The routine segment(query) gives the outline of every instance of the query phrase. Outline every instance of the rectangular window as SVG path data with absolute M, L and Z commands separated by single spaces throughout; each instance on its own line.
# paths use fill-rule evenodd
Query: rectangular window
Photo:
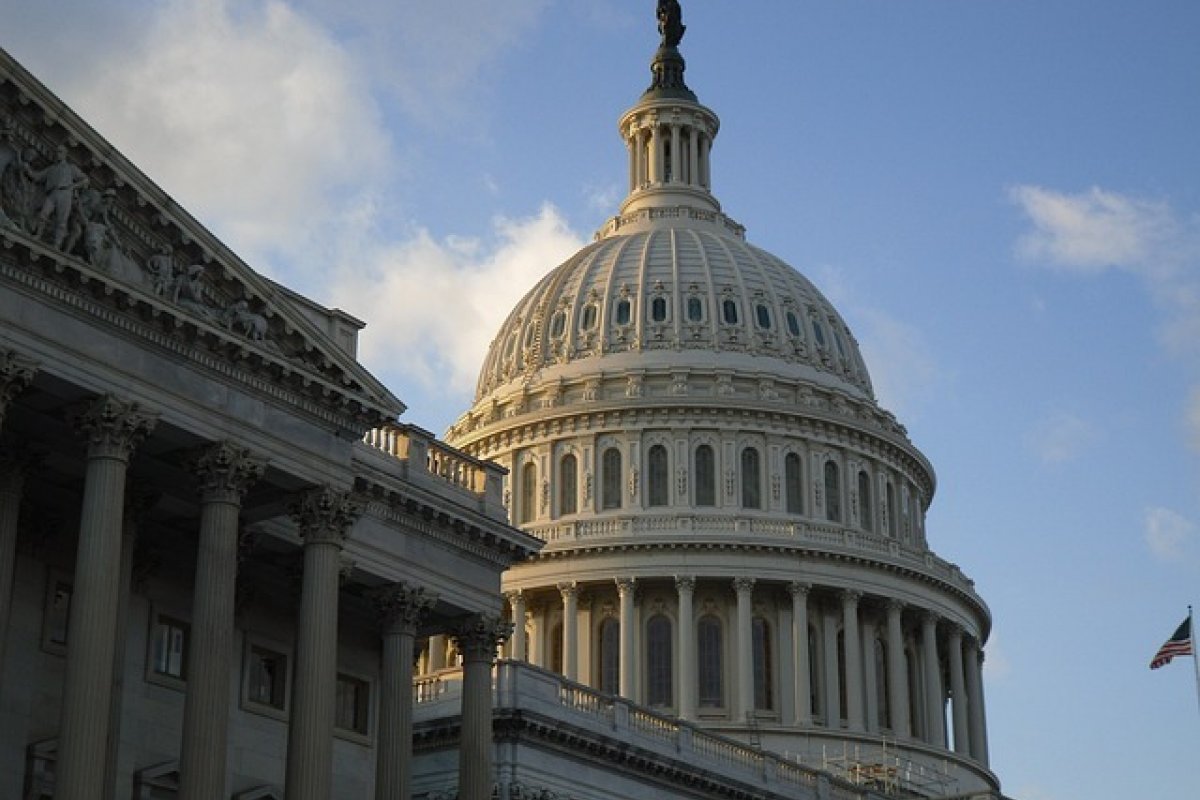
M 281 710 L 285 709 L 286 701 L 287 675 L 287 656 L 281 653 L 260 645 L 252 644 L 249 649 L 246 669 L 247 673 L 246 698 L 249 702 Z
M 73 583 L 69 579 L 52 576 L 47 588 L 47 595 L 43 620 L 43 647 L 50 652 L 64 653 L 67 645 L 69 617 L 73 588 Z
M 340 673 L 337 679 L 335 717 L 335 727 L 366 736 L 369 731 L 368 721 L 369 705 L 369 684 L 365 681 Z
M 164 615 L 157 615 L 151 635 L 150 667 L 153 674 L 182 680 L 186 678 L 189 633 L 190 629 L 189 624 Z

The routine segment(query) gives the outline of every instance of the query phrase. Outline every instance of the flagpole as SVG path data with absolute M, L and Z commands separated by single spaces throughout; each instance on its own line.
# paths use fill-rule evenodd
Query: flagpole
M 1191 640 L 1191 647 L 1196 675 L 1198 708 L 1200 708 L 1200 643 L 1198 643 L 1195 634 L 1192 606 L 1188 605 L 1188 613 L 1189 633 Z

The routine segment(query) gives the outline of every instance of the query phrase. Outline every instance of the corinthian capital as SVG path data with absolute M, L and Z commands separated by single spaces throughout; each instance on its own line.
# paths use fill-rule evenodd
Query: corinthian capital
M 331 543 L 342 547 L 350 529 L 362 513 L 362 508 L 349 492 L 341 492 L 326 486 L 310 490 L 301 495 L 291 508 L 290 512 L 305 543 Z
M 193 461 L 194 472 L 200 479 L 200 493 L 203 500 L 208 501 L 212 500 L 239 503 L 248 488 L 262 476 L 266 465 L 265 460 L 256 457 L 247 449 L 227 441 L 214 444 L 200 453 Z
M 490 663 L 494 660 L 497 647 L 511 635 L 514 626 L 494 614 L 479 614 L 468 618 L 459 623 L 451 633 L 465 662 L 476 661 L 485 661 Z
M 105 457 L 128 461 L 134 450 L 153 430 L 157 422 L 157 415 L 143 409 L 136 403 L 122 400 L 112 395 L 103 395 L 74 416 L 75 427 L 87 440 L 89 457 Z
M 10 401 L 28 386 L 37 371 L 37 363 L 10 350 L 0 349 L 0 423 L 3 422 L 4 414 Z
M 402 582 L 397 582 L 380 587 L 372 593 L 384 632 L 415 635 L 420 623 L 437 600 L 437 595 L 422 587 Z

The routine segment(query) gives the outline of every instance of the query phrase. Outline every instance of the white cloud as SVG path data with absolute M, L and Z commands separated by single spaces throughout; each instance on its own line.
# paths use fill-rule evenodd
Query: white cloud
M 1005 680 L 1012 674 L 1012 663 L 1008 657 L 998 636 L 994 633 L 989 638 L 986 646 L 983 673 L 986 681 Z
M 1193 522 L 1177 512 L 1163 507 L 1152 507 L 1145 510 L 1144 518 L 1144 538 L 1153 555 L 1161 560 L 1174 563 L 1192 560 L 1196 555 L 1196 539 L 1197 527 Z
M 343 264 L 334 300 L 349 311 L 370 321 L 361 341 L 361 358 L 376 372 L 402 375 L 432 389 L 444 380 L 455 393 L 470 393 L 489 344 L 512 307 L 543 275 L 583 246 L 585 240 L 570 230 L 557 210 L 547 205 L 534 217 L 516 220 L 498 219 L 492 237 L 486 241 L 451 236 L 438 242 L 424 229 L 406 242 L 395 244 L 375 242 Z
M 1025 437 L 1026 445 L 1045 463 L 1060 463 L 1072 460 L 1080 456 L 1097 438 L 1097 434 L 1092 425 L 1075 415 L 1069 413 L 1059 412 L 1041 421 Z

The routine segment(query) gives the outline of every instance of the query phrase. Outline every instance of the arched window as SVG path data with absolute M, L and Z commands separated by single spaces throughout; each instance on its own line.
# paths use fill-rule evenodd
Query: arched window
M 646 634 L 646 703 L 651 706 L 672 706 L 672 623 L 664 614 L 656 614 L 647 621 Z
M 770 312 L 767 306 L 763 304 L 758 304 L 755 309 L 756 313 L 756 320 L 758 327 L 764 330 L 769 330 L 771 327 L 771 319 Z
M 664 506 L 668 504 L 669 473 L 668 468 L 668 455 L 666 447 L 659 445 L 653 445 L 648 452 L 648 506 Z
M 704 317 L 704 306 L 701 298 L 692 296 L 687 299 L 687 317 L 690 322 L 698 323 L 703 321 Z
M 841 522 L 841 504 L 839 471 L 837 465 L 832 461 L 826 461 L 824 467 L 824 480 L 826 515 L 827 520 L 835 522 Z
M 761 484 L 759 452 L 755 449 L 747 446 L 742 452 L 741 459 L 742 477 L 742 507 L 754 509 L 761 508 Z
M 630 322 L 631 312 L 631 305 L 629 299 L 622 299 L 616 304 L 615 315 L 615 322 L 619 325 L 626 325 Z
M 893 724 L 889 699 L 891 695 L 887 665 L 887 651 L 885 642 L 877 637 L 874 641 L 874 653 L 876 684 L 875 688 L 876 694 L 876 705 L 878 709 L 880 725 L 885 728 L 891 728 Z
M 859 471 L 858 476 L 858 488 L 861 528 L 868 532 L 873 531 L 871 485 L 870 478 L 866 471 Z
M 754 706 L 756 710 L 770 710 L 773 706 L 773 690 L 772 653 L 770 629 L 766 620 L 761 617 L 755 617 L 752 623 Z
M 622 504 L 621 482 L 622 460 L 620 451 L 614 447 L 609 447 L 602 454 L 601 497 L 601 508 L 604 510 L 620 508 Z
M 562 622 L 555 623 L 550 632 L 550 658 L 549 669 L 561 675 L 564 671 L 564 631 Z
M 898 524 L 895 491 L 894 485 L 889 481 L 886 488 L 887 524 L 888 529 L 886 533 L 893 538 L 896 538 L 898 531 Z
M 597 310 L 595 303 L 590 303 L 584 307 L 581 318 L 580 325 L 581 330 L 586 331 L 592 330 L 596 326 Z
M 537 466 L 533 463 L 526 463 L 521 469 L 521 487 L 520 496 L 519 519 L 522 524 L 529 523 L 534 520 L 536 509 L 537 487 Z
M 798 454 L 790 453 L 785 457 L 784 467 L 785 499 L 787 513 L 798 514 L 803 513 L 803 503 L 802 499 L 803 487 L 801 472 L 801 460 Z
M 695 453 L 695 501 L 697 506 L 714 506 L 716 497 L 715 460 L 713 448 L 705 444 L 697 447 Z
M 788 332 L 794 337 L 799 338 L 801 335 L 801 330 L 799 321 L 795 313 L 789 310 L 786 314 L 786 321 Z
M 737 303 L 733 300 L 727 299 L 722 302 L 722 316 L 724 323 L 731 324 L 738 324 L 738 310 Z
M 564 515 L 577 513 L 577 460 L 575 455 L 568 453 L 563 456 L 560 462 L 559 489 L 559 514 Z
M 566 317 L 566 312 L 562 310 L 557 310 L 552 317 L 550 327 L 550 333 L 551 337 L 556 339 L 561 337 L 565 333 Z
M 722 643 L 722 630 L 720 621 L 715 615 L 709 614 L 700 618 L 697 624 L 697 670 L 699 695 L 698 699 L 700 708 L 718 708 L 723 706 Z
M 609 616 L 603 619 L 599 625 L 598 636 L 598 670 L 599 680 L 597 688 L 601 691 L 610 694 L 617 694 L 619 690 L 620 636 L 620 624 L 617 618 Z
M 814 338 L 818 346 L 822 348 L 826 347 L 826 342 L 823 328 L 820 322 L 813 318 L 812 325 L 814 334 Z
M 654 322 L 664 322 L 667 318 L 667 301 L 665 297 L 658 296 L 653 298 L 651 302 L 651 320 Z

